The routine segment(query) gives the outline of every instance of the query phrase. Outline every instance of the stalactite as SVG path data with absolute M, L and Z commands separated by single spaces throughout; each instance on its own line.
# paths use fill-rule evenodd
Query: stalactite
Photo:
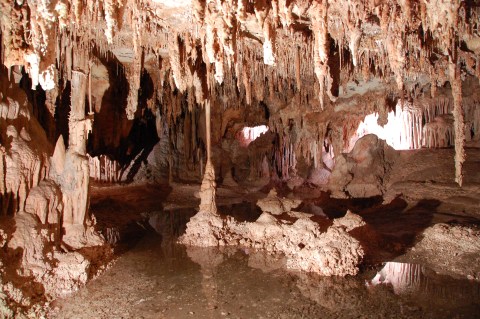
M 301 62 L 300 55 L 301 53 L 299 48 L 298 47 L 295 53 L 295 78 L 298 92 L 299 90 L 300 92 L 302 87 L 301 82 Z
M 275 45 L 276 47 L 275 34 L 275 29 L 272 25 L 272 22 L 267 18 L 264 23 L 263 29 L 264 39 L 263 47 L 264 53 L 264 62 L 265 64 L 274 66 L 276 62 L 276 50 Z
M 104 2 L 104 11 L 106 24 L 105 35 L 108 43 L 112 45 L 113 41 L 114 32 L 117 27 L 116 10 L 116 5 L 120 2 L 113 0 L 107 0 L 105 1 Z
M 350 35 L 349 43 L 349 48 L 352 55 L 352 60 L 354 67 L 358 66 L 358 59 L 359 51 L 358 53 L 362 33 L 359 27 L 355 25 L 350 24 L 348 30 L 349 28 L 349 37 Z
M 423 142 L 423 146 L 430 148 L 438 148 L 451 146 L 455 144 L 454 137 L 453 119 L 445 116 L 439 116 L 432 121 L 426 124 L 423 128 L 423 136 L 424 134 Z
M 328 31 L 328 2 L 324 0 L 321 4 L 317 3 L 313 4 L 311 9 L 312 27 L 314 34 L 315 41 L 314 50 L 314 66 L 315 74 L 317 78 L 319 86 L 319 92 L 318 94 L 321 108 L 324 109 L 324 96 L 326 92 L 330 91 L 331 80 L 330 75 L 330 70 L 328 64 L 329 54 Z
M 388 58 L 390 68 L 395 75 L 396 84 L 399 91 L 403 92 L 404 86 L 404 75 L 406 62 L 405 57 L 404 29 L 404 25 L 401 18 L 400 14 L 396 8 L 393 8 L 391 13 L 389 9 L 384 9 L 382 13 L 381 27 L 384 35 L 385 35 L 385 48 Z
M 83 2 L 80 0 L 72 0 L 73 18 L 73 19 L 78 26 L 81 22 L 82 13 L 83 9 Z
M 90 172 L 90 178 L 96 181 L 110 183 L 116 183 L 119 179 L 119 173 L 120 173 L 119 169 L 120 165 L 116 161 L 112 160 L 104 155 L 93 157 L 88 156 Z
M 177 36 L 172 38 L 173 42 L 169 47 L 169 52 L 170 64 L 172 71 L 173 78 L 175 82 L 175 85 L 182 94 L 187 88 L 187 83 L 184 72 L 185 72 L 184 60 L 186 59 L 183 45 L 181 39 Z
M 126 68 L 126 73 L 128 81 L 129 87 L 129 91 L 127 99 L 126 112 L 128 120 L 133 120 L 135 116 L 137 110 L 138 100 L 138 91 L 140 88 L 140 81 L 142 69 L 141 58 L 142 60 L 141 54 L 143 53 L 138 52 L 140 53 L 136 53 L 133 61 L 131 65 Z

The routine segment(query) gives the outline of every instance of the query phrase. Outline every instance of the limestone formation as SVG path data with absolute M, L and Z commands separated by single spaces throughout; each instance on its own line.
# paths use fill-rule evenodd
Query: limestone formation
M 385 187 L 384 182 L 388 177 L 396 157 L 395 151 L 388 145 L 384 141 L 379 139 L 376 135 L 371 134 L 363 137 L 356 142 L 355 146 L 351 152 L 347 154 L 342 154 L 337 158 L 335 167 L 332 173 L 329 186 L 332 191 L 334 196 L 343 197 L 347 195 L 354 197 L 371 197 L 381 195 L 385 192 Z
M 199 207 L 179 241 L 190 246 L 243 246 L 285 256 L 287 268 L 329 275 L 356 275 L 365 250 L 353 234 L 364 228 L 363 211 L 332 220 L 327 219 L 354 207 L 377 209 L 375 202 L 407 203 L 407 209 L 435 204 L 430 213 L 447 212 L 439 219 L 412 214 L 427 221 L 424 239 L 417 245 L 452 245 L 450 235 L 467 232 L 465 241 L 477 246 L 476 232 L 432 224 L 452 216 L 467 224 L 478 218 L 480 122 L 480 6 L 473 0 L 274 0 L 177 0 L 74 0 L 0 1 L 0 317 L 41 316 L 42 302 L 79 288 L 100 263 L 94 254 L 124 243 L 116 222 L 125 221 L 138 207 L 121 216 L 109 197 L 90 207 L 92 189 L 153 186 L 178 197 L 171 207 Z M 255 202 L 263 213 L 242 223 L 227 214 L 218 202 Z M 184 189 L 201 188 L 197 196 L 176 196 Z M 461 260 L 472 260 L 474 251 L 461 255 Z M 29 279 L 35 284 L 29 288 L 21 284 Z M 405 246 L 390 244 L 400 253 Z M 389 241 L 399 235 L 386 234 Z M 98 219 L 92 212 L 100 208 Z
M 254 222 L 245 222 L 241 223 L 230 217 L 224 218 L 218 215 L 210 214 L 203 210 L 196 214 L 188 223 L 186 233 L 180 238 L 180 242 L 187 245 L 204 247 L 232 245 L 263 250 L 270 254 L 279 254 L 286 257 L 286 267 L 290 269 L 316 273 L 328 276 L 334 275 L 338 276 L 355 275 L 364 255 L 364 251 L 359 241 L 350 235 L 349 231 L 365 225 L 361 217 L 350 212 L 345 217 L 335 220 L 333 225 L 326 230 L 321 230 L 321 226 L 309 218 L 314 215 L 294 212 L 282 206 L 282 213 L 287 213 L 293 220 L 286 221 L 269 210 L 271 206 L 267 205 L 261 216 Z M 273 191 L 266 198 L 271 202 L 274 196 Z M 276 203 L 281 203 L 282 199 L 276 198 Z M 264 204 L 266 200 L 259 200 Z M 273 206 L 278 210 L 278 205 Z
M 273 215 L 279 215 L 290 212 L 293 209 L 297 208 L 301 204 L 301 200 L 295 199 L 282 198 L 278 197 L 275 189 L 272 189 L 269 193 L 267 197 L 258 201 L 257 204 L 264 212 L 268 212 Z

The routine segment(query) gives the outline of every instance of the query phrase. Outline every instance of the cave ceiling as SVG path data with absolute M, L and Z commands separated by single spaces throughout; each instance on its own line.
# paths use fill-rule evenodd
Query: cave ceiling
M 477 87 L 480 74 L 480 4 L 474 0 L 260 0 L 109 0 L 105 1 L 59 0 L 0 0 L 2 64 L 14 73 L 20 65 L 30 75 L 33 89 L 39 85 L 46 91 L 55 91 L 71 77 L 72 69 L 99 77 L 99 68 L 94 66 L 113 59 L 123 69 L 128 83 L 128 96 L 124 105 L 126 117 L 131 120 L 137 117 L 141 74 L 146 70 L 152 78 L 156 100 L 164 104 L 165 113 L 170 119 L 180 115 L 179 103 L 173 103 L 172 94 L 186 96 L 189 111 L 211 100 L 213 109 L 265 104 L 269 109 L 271 130 L 280 131 L 293 119 L 302 127 L 313 122 L 317 127 L 309 130 L 309 137 L 325 135 L 326 127 L 336 113 L 367 115 L 367 110 L 385 115 L 399 99 L 414 105 L 425 105 L 448 87 L 448 95 L 452 99 L 456 138 L 456 163 L 464 161 L 464 122 L 462 105 Z M 106 89 L 94 89 L 89 95 L 102 94 Z M 149 107 L 155 113 L 156 103 L 150 102 Z M 101 87 L 106 87 L 105 76 Z M 461 85 L 468 82 L 477 86 Z

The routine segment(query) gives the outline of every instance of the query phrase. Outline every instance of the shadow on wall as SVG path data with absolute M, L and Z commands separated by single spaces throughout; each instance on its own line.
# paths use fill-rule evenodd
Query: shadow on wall
M 0 216 L 14 216 L 16 212 L 17 212 L 19 208 L 19 204 L 18 199 L 13 192 L 9 192 L 2 194 L 0 192 L 1 207 Z
M 140 168 L 142 163 L 146 161 L 150 153 L 159 140 L 156 129 L 155 122 L 155 116 L 149 109 L 145 109 L 142 118 L 135 118 L 133 127 L 128 137 L 128 141 L 130 144 L 126 155 L 129 160 L 126 164 L 135 161 L 131 165 L 126 177 L 126 182 L 131 182 Z
M 31 90 L 32 82 L 29 75 L 22 68 L 22 77 L 19 84 L 21 88 L 25 91 L 29 102 L 32 106 L 32 114 L 38 121 L 46 133 L 48 139 L 51 144 L 55 145 L 57 139 L 59 134 L 57 133 L 55 119 L 53 115 L 49 110 L 46 104 L 47 97 L 46 93 L 40 85 L 37 85 L 36 90 Z M 56 107 L 58 105 L 59 97 L 57 97 L 55 101 L 52 101 Z
M 71 108 L 71 88 L 70 81 L 67 81 L 65 86 L 60 95 L 57 99 L 58 102 L 55 113 L 55 121 L 56 125 L 55 142 L 52 144 L 55 145 L 56 141 L 61 134 L 64 140 L 65 145 L 68 146 L 69 144 L 69 131 L 68 120 Z M 60 83 L 58 87 L 63 87 Z
M 103 95 L 101 102 L 100 108 L 96 107 L 99 112 L 95 112 L 92 132 L 88 140 L 87 151 L 91 156 L 106 155 L 115 160 L 119 160 L 119 149 L 120 141 L 127 136 L 132 124 L 127 120 L 125 112 L 125 107 L 129 90 L 128 82 L 125 75 L 123 67 L 119 61 L 111 54 L 107 57 L 100 54 L 95 54 L 98 59 L 107 68 L 109 86 Z

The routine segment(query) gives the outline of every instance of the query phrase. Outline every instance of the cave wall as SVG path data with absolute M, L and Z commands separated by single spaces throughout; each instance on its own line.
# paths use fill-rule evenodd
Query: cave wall
M 93 91 L 89 85 L 89 96 L 96 118 L 88 149 L 91 157 L 104 156 L 109 159 L 96 162 L 116 166 L 115 179 L 131 181 L 146 162 L 155 140 L 142 141 L 137 136 L 148 134 L 154 117 L 159 139 L 163 124 L 168 126 L 170 142 L 168 160 L 169 176 L 192 180 L 197 175 L 185 172 L 196 171 L 205 152 L 200 141 L 180 150 L 178 127 L 189 125 L 186 114 L 195 108 L 198 113 L 207 98 L 211 103 L 213 112 L 224 109 L 261 106 L 268 108 L 270 129 L 278 135 L 268 161 L 281 179 L 289 179 L 299 162 L 321 166 L 322 150 L 333 148 L 333 154 L 343 152 L 348 141 L 365 115 L 378 112 L 380 124 L 384 123 L 393 101 L 400 101 L 402 109 L 413 105 L 411 112 L 414 147 L 425 133 L 430 137 L 423 146 L 438 146 L 435 136 L 450 134 L 447 145 L 454 144 L 456 151 L 457 181 L 461 184 L 461 168 L 464 158 L 464 140 L 477 135 L 478 125 L 477 97 L 467 103 L 463 100 L 466 79 L 479 76 L 478 55 L 478 6 L 469 1 L 369 1 L 360 3 L 339 1 L 228 2 L 221 6 L 213 2 L 197 0 L 177 6 L 170 6 L 168 1 L 140 1 L 132 0 L 83 3 L 54 0 L 40 3 L 20 2 L 16 3 L 2 2 L 2 62 L 8 67 L 22 66 L 29 75 L 33 89 L 40 85 L 44 91 L 31 100 L 46 106 L 35 107 L 52 143 L 61 133 L 67 143 L 65 117 L 68 111 L 64 90 L 68 90 L 75 59 L 73 53 L 80 49 L 87 49 L 89 64 L 87 72 L 93 83 Z M 418 118 L 417 113 L 436 108 L 437 100 L 427 104 L 420 100 L 429 95 L 433 100 L 445 85 L 453 89 L 447 94 L 453 119 Z M 426 119 L 432 122 L 426 133 L 418 131 Z M 97 66 L 106 67 L 108 75 L 99 75 Z M 191 15 L 195 21 L 193 25 L 179 13 Z M 337 121 L 343 111 L 348 115 L 348 121 Z M 188 165 L 181 157 L 194 158 Z M 102 82 L 111 84 L 102 92 Z M 214 144 L 219 142 L 214 127 Z M 48 117 L 55 113 L 56 124 Z M 23 36 L 30 29 L 32 37 Z M 227 155 L 219 152 L 219 160 Z M 252 122 L 264 122 L 263 117 Z

